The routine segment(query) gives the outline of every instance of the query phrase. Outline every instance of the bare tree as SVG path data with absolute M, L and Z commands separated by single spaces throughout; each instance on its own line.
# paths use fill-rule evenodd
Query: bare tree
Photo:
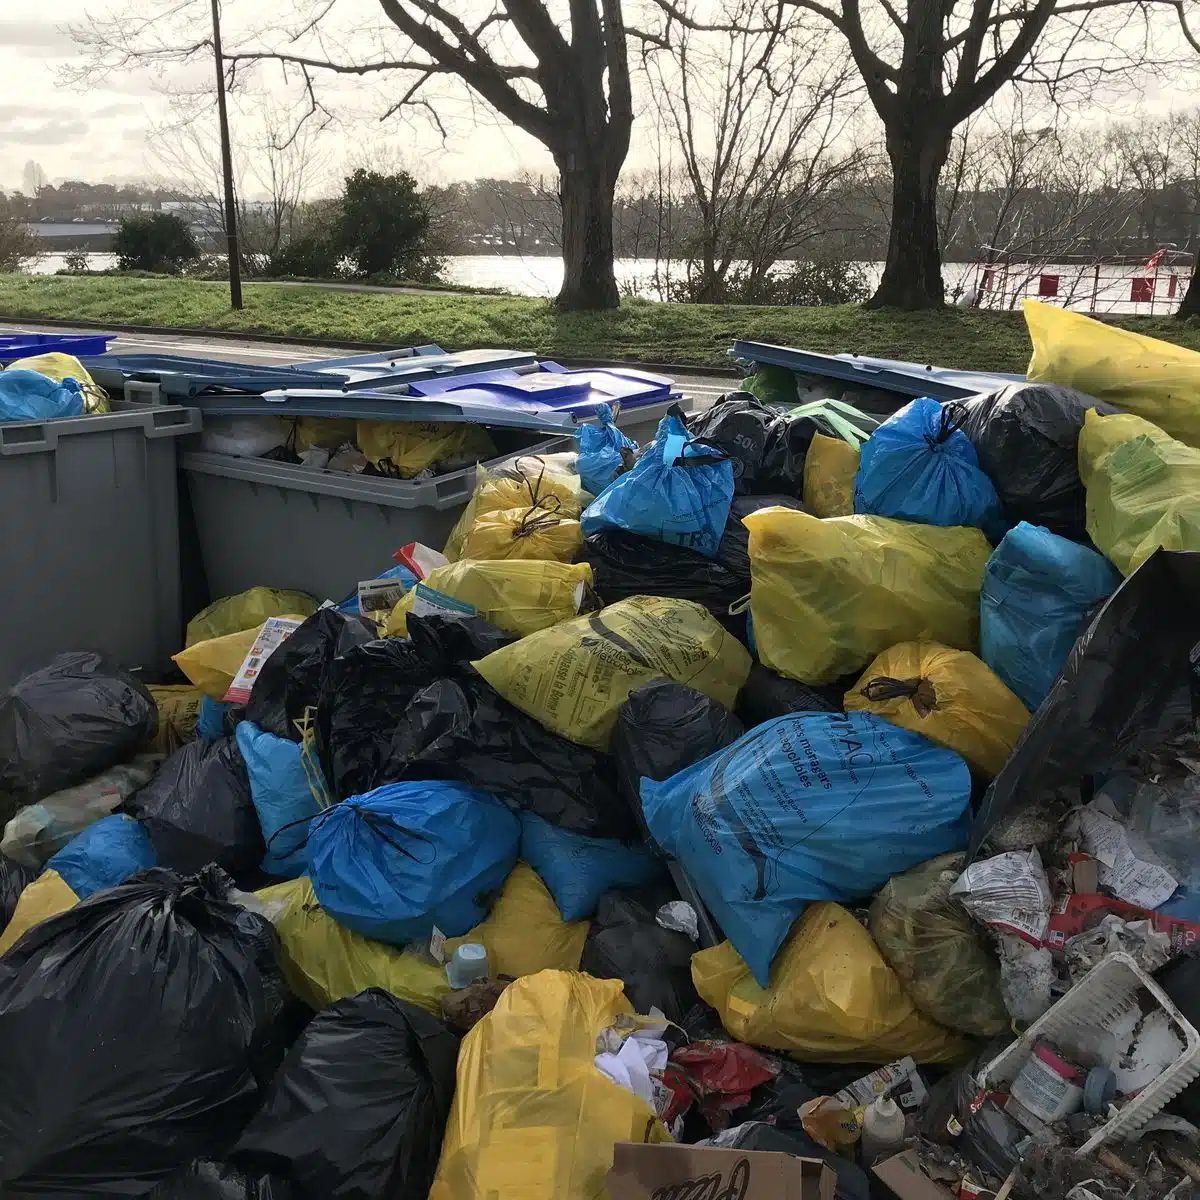
M 692 274 L 688 290 L 693 300 L 720 303 L 730 299 L 730 282 L 737 279 L 739 292 L 752 298 L 781 259 L 793 257 L 827 230 L 830 193 L 860 166 L 861 155 L 837 149 L 853 111 L 849 100 L 852 71 L 847 56 L 833 52 L 823 29 L 772 20 L 777 4 L 763 0 L 722 0 L 714 20 L 720 32 L 700 30 L 693 0 L 682 0 L 672 14 L 677 25 L 668 50 L 652 47 L 645 53 L 652 94 L 672 135 L 698 221 L 687 246 Z
M 794 6 L 819 16 L 843 37 L 885 132 L 885 145 L 892 169 L 891 218 L 885 269 L 871 305 L 914 309 L 940 307 L 944 302 L 937 210 L 940 178 L 950 152 L 953 131 L 1013 81 L 1039 83 L 1058 96 L 1068 87 L 1090 83 L 1145 57 L 1133 47 L 1132 32 L 1149 7 L 1134 0 L 903 0 L 881 0 L 865 5 L 859 0 L 780 0 L 780 6 Z M 677 0 L 655 0 L 660 7 L 678 10 Z
M 564 309 L 614 308 L 619 301 L 613 266 L 612 210 L 615 187 L 629 147 L 633 111 L 622 0 L 379 0 L 383 28 L 359 31 L 373 35 L 381 50 L 376 56 L 340 55 L 327 32 L 337 0 L 297 0 L 297 18 L 275 32 L 227 45 L 226 59 L 235 75 L 255 63 L 276 62 L 302 77 L 312 114 L 326 112 L 314 86 L 314 75 L 397 78 L 386 115 L 420 104 L 437 124 L 442 120 L 438 105 L 424 96 L 431 79 L 456 78 L 491 109 L 548 148 L 558 170 L 562 213 L 563 285 L 556 302 Z M 112 21 L 94 21 L 74 32 L 100 70 L 183 62 L 210 53 L 210 38 L 203 33 L 198 0 L 143 0 L 150 7 Z

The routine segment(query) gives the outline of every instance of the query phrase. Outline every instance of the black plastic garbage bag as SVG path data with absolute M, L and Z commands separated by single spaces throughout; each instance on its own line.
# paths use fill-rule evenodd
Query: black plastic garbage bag
M 712 1140 L 712 1144 L 723 1148 L 784 1153 L 795 1156 L 824 1161 L 836 1175 L 835 1200 L 871 1200 L 869 1179 L 864 1170 L 856 1164 L 824 1147 L 799 1128 L 782 1129 L 762 1121 L 750 1121 L 729 1129 Z
M 697 947 L 686 934 L 666 929 L 657 924 L 654 913 L 630 897 L 610 892 L 601 898 L 581 959 L 580 970 L 595 977 L 622 980 L 626 996 L 637 1013 L 648 1013 L 655 1005 L 673 1022 L 678 1023 L 700 1001 L 691 978 L 691 956 Z
M 1200 956 L 1193 952 L 1175 958 L 1155 973 L 1156 981 L 1180 1010 L 1185 1019 L 1195 1027 L 1200 1027 Z M 1200 1080 L 1191 1083 L 1169 1103 L 1167 1110 L 1183 1117 L 1194 1124 L 1200 1121 Z
M 1087 777 L 1110 770 L 1133 754 L 1191 730 L 1200 707 L 1200 666 L 1190 659 L 1200 636 L 1200 552 L 1157 551 L 1120 585 L 1082 633 L 1046 699 L 1029 722 L 1003 769 L 987 789 L 972 830 L 967 856 L 974 857 L 990 829 L 1003 818 L 1049 798 L 1056 789 L 1080 787 Z
M 0 697 L 0 822 L 9 820 L 17 808 L 84 781 L 128 757 L 148 743 L 157 732 L 158 710 L 147 689 L 131 674 L 93 651 L 60 654 L 47 666 L 24 677 Z M 4 636 L 19 637 L 19 631 L 8 630 Z
M 156 867 L 123 886 L 98 893 L 34 928 L 0 959 L 0 1077 L 10 1083 L 0 1091 L 0 1192 L 6 1196 L 141 1197 L 171 1172 L 197 1158 L 220 1157 L 258 1107 L 261 1075 L 273 1066 L 264 1059 L 287 995 L 278 963 L 278 940 L 269 921 L 228 900 L 230 880 L 214 867 L 188 879 Z
M 435 1172 L 454 1090 L 459 1039 L 438 1018 L 382 989 L 373 988 L 339 1001 L 315 1017 L 291 1051 L 268 1089 L 262 1107 L 242 1135 L 230 1156 L 236 1164 L 277 1174 L 293 1183 L 302 1195 L 332 1200 L 425 1200 Z
M 342 613 L 337 608 L 322 608 L 307 619 L 264 663 L 254 684 L 246 711 L 246 718 L 262 729 L 280 737 L 300 742 L 301 734 L 295 723 L 304 718 L 307 709 L 316 707 L 323 680 L 333 661 L 355 646 L 376 639 L 377 633 L 358 617 Z
M 664 679 L 654 681 L 631 692 L 620 708 L 612 746 L 622 793 L 641 822 L 640 779 L 644 777 L 660 781 L 730 745 L 745 733 L 742 721 L 718 702 L 699 692 L 671 680 Z
M 394 728 L 386 752 L 371 787 L 407 779 L 445 779 L 465 783 L 495 795 L 511 807 L 531 812 L 553 825 L 588 836 L 628 840 L 638 837 L 638 826 L 618 792 L 616 776 L 610 756 L 563 739 L 503 699 L 485 680 L 472 673 L 435 681 L 417 693 Z
M 4 855 L 0 855 L 0 933 L 5 929 L 11 920 L 21 893 L 37 876 L 39 872 L 27 867 Z
M 748 728 L 789 713 L 811 711 L 837 712 L 842 710 L 842 697 L 848 688 L 838 684 L 813 687 L 780 675 L 755 660 L 749 675 L 738 696 L 737 713 Z M 851 687 L 856 680 L 855 676 L 848 681 Z
M 417 692 L 439 678 L 474 672 L 469 664 L 516 639 L 479 618 L 451 618 L 438 615 L 418 616 L 410 614 L 407 623 L 408 637 L 374 640 L 352 648 L 330 665 L 317 703 L 316 750 L 335 799 L 341 799 L 370 792 L 386 757 L 394 729 Z
M 777 409 L 767 406 L 748 391 L 737 391 L 721 396 L 711 408 L 688 418 L 689 432 L 728 453 L 735 465 L 735 490 L 738 495 L 777 492 L 798 497 L 802 494 L 804 459 L 817 426 L 810 418 L 787 418 Z
M 244 760 L 233 737 L 215 741 L 198 740 L 187 744 L 166 760 L 152 781 L 128 799 L 124 808 L 144 826 L 161 865 L 184 874 L 193 873 L 213 862 L 237 878 L 258 866 L 266 850 Z
M 203 1159 L 194 1162 L 169 1176 L 148 1195 L 147 1200 L 302 1200 L 289 1182 L 276 1176 L 249 1174 L 229 1164 Z
M 980 466 L 991 479 L 1011 521 L 1026 521 L 1078 542 L 1088 542 L 1085 524 L 1085 491 L 1077 467 L 1077 444 L 1087 410 L 1093 408 L 1106 415 L 1120 410 L 1070 388 L 1049 384 L 1015 384 L 987 394 L 955 402 L 946 409 L 977 450 Z

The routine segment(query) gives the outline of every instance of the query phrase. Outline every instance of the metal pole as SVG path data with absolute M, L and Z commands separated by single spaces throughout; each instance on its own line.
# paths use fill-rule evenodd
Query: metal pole
M 225 226 L 229 275 L 231 308 L 238 310 L 243 308 L 232 161 L 226 102 L 222 47 L 219 20 L 219 0 L 211 0 L 214 56 L 224 192 Z

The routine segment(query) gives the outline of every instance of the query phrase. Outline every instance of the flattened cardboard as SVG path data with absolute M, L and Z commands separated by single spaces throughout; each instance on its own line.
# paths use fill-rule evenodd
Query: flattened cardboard
M 925 1174 L 914 1151 L 906 1150 L 880 1162 L 872 1169 L 872 1175 L 887 1189 L 883 1194 L 896 1200 L 954 1200 L 953 1194 Z
M 617 1143 L 614 1149 L 614 1163 L 607 1177 L 610 1200 L 835 1200 L 836 1175 L 825 1162 L 774 1152 L 663 1144 Z

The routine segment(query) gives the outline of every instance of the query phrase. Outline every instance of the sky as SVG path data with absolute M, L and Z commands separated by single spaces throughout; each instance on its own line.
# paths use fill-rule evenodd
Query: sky
M 206 60 L 157 72 L 144 68 L 111 73 L 86 88 L 66 83 L 62 74 L 86 61 L 65 27 L 110 11 L 154 11 L 199 0 L 52 0 L 52 16 L 0 17 L 0 190 L 20 189 L 26 162 L 36 160 L 52 183 L 68 178 L 114 182 L 181 177 L 163 147 L 178 148 L 180 139 L 163 131 L 174 113 L 164 89 L 207 89 L 211 67 Z M 484 177 L 510 177 L 527 170 L 552 176 L 554 167 L 542 146 L 497 118 L 480 103 L 471 104 L 457 85 L 442 83 L 438 106 L 448 130 L 445 139 L 426 120 L 393 118 L 382 125 L 378 118 L 400 89 L 396 77 L 325 77 L 321 87 L 339 116 L 338 123 L 317 137 L 318 163 L 306 189 L 309 194 L 330 194 L 346 171 L 369 161 L 409 168 L 425 183 Z M 370 27 L 382 20 L 373 0 L 338 0 L 349 21 L 344 38 L 357 55 L 376 57 L 387 40 Z M 254 142 L 263 135 L 260 98 L 253 96 L 232 102 L 234 157 L 243 165 L 254 160 Z M 226 45 L 243 44 L 256 36 L 252 22 L 261 22 L 261 0 L 225 0 Z M 260 67 L 260 88 L 284 113 L 302 98 L 280 86 L 277 66 Z M 1170 90 L 1147 79 L 1143 101 L 1149 113 L 1160 113 L 1191 93 L 1190 87 Z M 645 126 L 637 126 L 627 168 L 650 167 L 655 152 Z M 215 145 L 215 117 L 211 109 L 193 121 L 193 130 Z M 250 197 L 257 194 L 252 169 L 241 190 Z M 1112 108 L 1099 105 L 1094 119 L 1103 119 Z

